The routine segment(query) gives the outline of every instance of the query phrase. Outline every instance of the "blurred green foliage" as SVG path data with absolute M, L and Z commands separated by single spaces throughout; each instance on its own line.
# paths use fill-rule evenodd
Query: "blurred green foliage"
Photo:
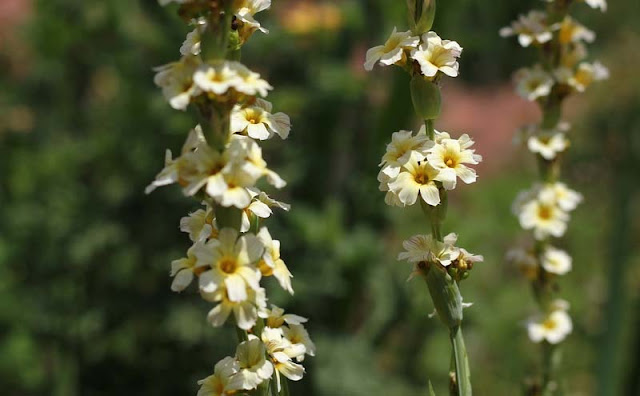
M 192 290 L 179 295 L 169 291 L 169 261 L 183 255 L 189 240 L 178 231 L 178 220 L 195 206 L 174 187 L 145 196 L 142 190 L 161 167 L 164 149 L 178 150 L 195 117 L 171 110 L 152 83 L 152 67 L 175 59 L 187 29 L 169 8 L 164 10 L 153 1 L 80 2 L 73 0 L 39 0 L 16 48 L 0 53 L 0 242 L 0 382 L 3 395 L 29 395 L 196 394 L 196 380 L 207 376 L 218 359 L 233 352 L 235 340 L 231 329 L 212 329 L 204 321 L 208 307 Z M 394 25 L 405 27 L 404 2 L 343 0 L 335 3 L 342 18 L 336 28 L 297 34 L 283 28 L 294 0 L 274 2 L 275 11 L 261 16 L 272 33 L 254 37 L 243 53 L 245 63 L 265 74 L 276 89 L 270 97 L 276 109 L 289 113 L 295 125 L 290 140 L 265 143 L 265 158 L 291 184 L 275 196 L 293 204 L 292 212 L 269 219 L 273 235 L 283 242 L 283 256 L 294 274 L 295 297 L 287 296 L 271 283 L 267 291 L 272 302 L 310 318 L 310 331 L 318 345 L 318 356 L 305 362 L 309 375 L 291 387 L 293 395 L 426 395 L 430 378 L 438 394 L 445 394 L 449 344 L 441 325 L 427 318 L 432 308 L 421 281 L 405 282 L 411 268 L 394 260 L 404 238 L 426 230 L 418 211 L 386 208 L 376 185 L 377 164 L 392 131 L 413 126 L 406 78 L 391 71 L 366 75 L 360 70 L 365 49 L 386 37 Z M 638 14 L 637 0 L 612 3 L 608 14 L 580 13 L 602 36 L 596 47 L 612 70 L 613 79 L 585 96 L 577 122 L 575 144 L 567 164 L 567 179 L 586 194 L 586 203 L 577 212 L 565 243 L 575 255 L 575 271 L 560 283 L 571 304 L 576 330 L 566 344 L 562 376 L 573 393 L 592 394 L 596 387 L 596 367 L 614 365 L 602 394 L 635 394 L 640 376 L 638 329 L 640 302 L 638 171 L 640 144 L 640 82 L 636 69 L 640 36 L 633 16 Z M 472 378 L 478 395 L 518 395 L 524 377 L 535 372 L 538 350 L 524 334 L 522 320 L 535 309 L 525 281 L 503 263 L 504 251 L 522 235 L 508 209 L 515 194 L 535 177 L 531 161 L 519 159 L 455 193 L 445 229 L 460 232 L 460 244 L 486 257 L 463 287 L 463 295 L 475 305 L 466 311 L 465 333 L 472 362 Z M 434 29 L 461 42 L 466 49 L 461 72 L 466 84 L 488 86 L 504 83 L 514 68 L 529 63 L 534 55 L 497 36 L 497 29 L 538 1 L 491 3 L 467 0 L 450 0 L 440 5 Z M 613 285 L 612 305 L 605 309 L 607 282 Z M 485 157 L 503 154 L 483 151 Z

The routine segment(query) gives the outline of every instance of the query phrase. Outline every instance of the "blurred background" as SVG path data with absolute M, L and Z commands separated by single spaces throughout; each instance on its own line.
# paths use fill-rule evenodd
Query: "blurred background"
M 164 188 L 147 197 L 142 191 L 163 165 L 164 149 L 179 150 L 195 116 L 172 110 L 152 82 L 152 67 L 179 58 L 178 49 L 189 29 L 175 15 L 175 7 L 160 8 L 155 1 L 0 0 L 0 384 L 3 395 L 195 395 L 196 381 L 212 372 L 214 363 L 234 350 L 233 330 L 211 328 L 205 319 L 209 306 L 191 290 L 178 295 L 170 291 L 169 264 L 189 247 L 188 237 L 178 231 L 178 220 L 196 206 L 176 188 Z M 311 319 L 308 327 L 318 347 L 317 357 L 305 361 L 307 377 L 292 386 L 292 395 L 426 395 L 429 378 L 439 394 L 446 394 L 449 342 L 443 326 L 427 316 L 433 309 L 422 281 L 406 282 L 411 266 L 395 261 L 404 239 L 427 228 L 418 209 L 402 210 L 386 207 L 376 182 L 377 166 L 393 131 L 416 128 L 404 73 L 391 67 L 365 74 L 362 67 L 365 50 L 384 41 L 395 25 L 406 30 L 405 2 L 381 0 L 280 0 L 258 17 L 272 33 L 255 35 L 243 52 L 243 61 L 277 87 L 269 97 L 276 110 L 290 114 L 294 127 L 290 139 L 265 143 L 265 158 L 290 184 L 274 196 L 293 204 L 291 213 L 277 213 L 269 222 L 273 236 L 282 241 L 284 258 L 294 275 L 295 297 L 287 296 L 273 283 L 268 283 L 270 301 Z M 565 344 L 561 376 L 571 395 L 640 395 L 640 176 L 640 29 L 638 0 L 611 1 L 605 15 L 582 5 L 576 7 L 577 18 L 599 34 L 591 53 L 611 69 L 612 78 L 566 103 L 574 143 L 563 168 L 567 182 L 586 196 L 561 244 L 574 254 L 574 271 L 560 281 L 561 294 L 570 302 L 575 331 Z M 503 260 L 507 248 L 526 239 L 509 209 L 514 196 L 537 177 L 531 156 L 511 142 L 515 129 L 540 117 L 535 107 L 512 94 L 511 72 L 534 61 L 536 54 L 498 36 L 498 29 L 540 1 L 449 0 L 440 4 L 434 28 L 443 38 L 456 39 L 464 48 L 460 77 L 444 85 L 444 116 L 436 126 L 457 135 L 470 132 L 484 158 L 477 184 L 460 186 L 453 195 L 445 230 L 459 232 L 461 245 L 486 258 L 462 285 L 464 298 L 475 306 L 465 311 L 465 332 L 472 365 L 472 378 L 477 395 L 517 395 L 539 364 L 539 348 L 529 342 L 522 324 L 536 310 L 526 281 Z

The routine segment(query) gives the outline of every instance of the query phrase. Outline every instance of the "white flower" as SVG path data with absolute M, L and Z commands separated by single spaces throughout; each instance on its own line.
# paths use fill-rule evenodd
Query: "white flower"
M 241 232 L 245 232 L 249 231 L 251 224 L 250 216 L 255 216 L 258 218 L 264 219 L 270 217 L 273 212 L 270 208 L 276 207 L 286 211 L 290 211 L 290 205 L 271 198 L 265 193 L 254 188 L 246 188 L 252 198 L 251 202 L 248 207 L 243 210 L 241 224 Z
M 573 328 L 571 319 L 565 310 L 558 309 L 551 311 L 548 315 L 529 321 L 527 328 L 530 339 L 534 342 L 538 343 L 544 340 L 552 344 L 556 344 L 562 341 L 571 333 Z
M 271 377 L 274 369 L 272 363 L 266 359 L 266 352 L 265 347 L 261 340 L 254 335 L 249 335 L 248 340 L 239 344 L 236 350 L 236 357 L 238 364 L 238 373 L 235 375 L 234 382 L 241 384 L 242 389 L 248 390 L 257 388 L 263 382 Z
M 366 54 L 366 61 L 364 65 L 365 70 L 371 71 L 376 62 L 384 66 L 395 64 L 399 62 L 405 58 L 404 50 L 415 48 L 420 41 L 418 36 L 412 36 L 410 31 L 402 32 L 397 32 L 395 26 L 391 35 L 384 45 L 374 47 L 368 50 Z
M 445 188 L 450 190 L 455 188 L 457 178 L 468 184 L 475 182 L 477 178 L 476 171 L 468 167 L 464 164 L 478 164 L 482 159 L 481 155 L 475 154 L 475 150 L 468 148 L 474 144 L 467 134 L 463 134 L 459 140 L 451 139 L 442 139 L 440 144 L 436 144 L 427 156 L 428 162 L 433 166 L 441 171 L 443 184 Z
M 572 258 L 563 250 L 548 246 L 543 253 L 541 259 L 541 264 L 545 271 L 558 275 L 563 275 L 567 273 L 571 270 L 572 266 Z
M 304 345 L 305 349 L 304 354 L 300 355 L 296 358 L 298 362 L 303 362 L 305 354 L 311 356 L 315 356 L 316 349 L 315 345 L 311 339 L 308 332 L 302 324 L 289 324 L 289 326 L 283 326 L 282 329 L 284 337 L 292 344 L 300 344 Z
M 562 67 L 556 70 L 555 73 L 556 78 L 562 83 L 570 86 L 578 92 L 584 92 L 593 82 L 609 79 L 609 70 L 599 62 L 590 63 L 586 62 L 582 62 L 578 66 L 577 70 L 575 72 L 571 69 L 566 67 Z
M 428 205 L 437 206 L 440 202 L 440 197 L 438 188 L 435 182 L 440 181 L 444 183 L 452 183 L 450 175 L 444 174 L 438 169 L 434 168 L 426 159 L 422 154 L 412 151 L 409 159 L 403 166 L 400 173 L 393 181 L 388 183 L 389 190 L 396 194 L 400 203 L 404 206 L 415 204 L 419 195 Z
M 516 90 L 519 95 L 525 99 L 530 101 L 534 101 L 538 99 L 549 95 L 554 84 L 553 76 L 546 72 L 538 65 L 533 68 L 525 68 L 521 69 L 515 73 L 514 78 L 516 85 Z
M 475 263 L 484 261 L 484 257 L 481 255 L 476 255 L 469 252 L 463 248 L 458 248 L 458 252 L 459 254 L 455 260 L 457 263 L 457 267 L 463 269 L 467 269 L 471 270 Z
M 200 388 L 198 391 L 197 396 L 225 396 L 233 393 L 241 388 L 234 378 L 239 369 L 238 361 L 231 357 L 227 357 L 216 363 L 214 370 L 214 374 L 198 381 Z
M 557 182 L 550 185 L 549 184 L 546 188 L 550 189 L 554 195 L 556 202 L 561 209 L 565 211 L 571 211 L 575 209 L 579 203 L 581 203 L 584 197 L 579 193 L 567 187 L 565 183 Z
M 543 239 L 550 235 L 557 237 L 562 236 L 566 231 L 569 215 L 558 206 L 553 192 L 544 189 L 539 192 L 535 198 L 523 204 L 519 209 L 519 218 L 521 226 L 525 229 L 532 229 L 534 233 L 535 238 L 539 240 Z
M 230 66 L 237 74 L 240 78 L 240 80 L 235 82 L 235 90 L 246 95 L 253 96 L 259 95 L 263 97 L 267 96 L 269 90 L 274 89 L 267 81 L 261 78 L 259 74 L 252 71 L 242 64 L 238 62 L 230 62 Z
M 262 255 L 264 248 L 262 244 L 254 234 L 245 234 L 239 237 L 237 231 L 231 228 L 222 228 L 217 239 L 213 239 L 204 244 L 198 244 L 194 252 L 199 266 L 207 266 L 209 269 L 200 275 L 200 289 L 206 293 L 212 293 L 224 285 L 227 291 L 228 297 L 233 302 L 245 301 L 248 297 L 246 291 L 247 287 L 257 291 L 260 287 L 259 283 L 261 275 L 259 270 L 253 265 Z
M 401 168 L 409 159 L 412 151 L 416 151 L 424 155 L 434 146 L 434 143 L 427 138 L 426 133 L 426 129 L 422 128 L 417 135 L 413 135 L 412 131 L 401 130 L 392 134 L 392 141 L 387 145 L 385 153 L 379 166 L 383 167 L 380 171 L 391 178 L 396 177 L 399 173 Z M 381 176 L 377 179 L 382 182 Z
M 180 219 L 180 229 L 181 231 L 189 234 L 189 238 L 194 242 L 200 241 L 204 241 L 207 239 L 217 237 L 217 230 L 214 222 L 213 209 L 207 205 L 206 210 L 202 209 L 199 209 Z
M 584 0 L 590 7 L 595 9 L 597 8 L 601 9 L 602 12 L 605 12 L 607 9 L 607 1 L 605 0 Z
M 162 89 L 163 94 L 168 101 L 172 108 L 179 110 L 185 110 L 193 97 L 198 96 L 201 92 L 200 88 L 195 82 L 193 78 L 194 73 L 200 65 L 199 58 L 192 56 L 183 56 L 180 61 L 167 64 L 153 69 L 157 72 L 154 78 L 154 82 Z
M 277 280 L 282 288 L 293 295 L 294 293 L 291 283 L 291 279 L 293 276 L 280 256 L 280 241 L 272 239 L 271 235 L 266 227 L 262 227 L 257 235 L 258 238 L 264 247 L 264 252 L 258 266 L 263 276 L 269 276 L 273 275 Z
M 191 168 L 191 165 L 185 156 L 185 154 L 191 153 L 199 147 L 207 145 L 201 128 L 198 124 L 193 130 L 191 130 L 181 150 L 181 156 L 174 160 L 170 150 L 166 150 L 165 161 L 165 166 L 152 183 L 146 187 L 145 191 L 146 195 L 150 193 L 158 187 L 169 185 L 180 181 L 180 175 L 185 175 L 185 168 Z
M 247 298 L 245 300 L 238 302 L 230 300 L 225 286 L 218 288 L 214 293 L 208 293 L 201 290 L 201 294 L 204 299 L 208 301 L 218 303 L 207 315 L 207 320 L 215 327 L 220 327 L 225 323 L 231 313 L 234 314 L 236 325 L 243 330 L 249 330 L 256 324 L 258 317 L 263 315 L 266 308 L 266 301 L 265 290 L 261 288 L 256 290 L 247 286 L 246 293 Z
M 172 261 L 170 274 L 174 279 L 171 285 L 171 289 L 176 292 L 182 291 L 190 285 L 195 275 L 205 270 L 206 265 L 198 262 L 195 253 L 198 249 L 202 247 L 202 242 L 196 242 L 187 252 L 187 257 Z
M 183 56 L 190 55 L 199 55 L 201 52 L 201 36 L 205 31 L 207 27 L 207 22 L 205 18 L 200 18 L 196 20 L 192 23 L 196 26 L 194 30 L 188 33 L 185 40 L 180 48 L 180 52 Z
M 553 160 L 560 153 L 566 150 L 569 145 L 569 142 L 564 133 L 559 132 L 550 134 L 546 133 L 543 133 L 529 137 L 527 143 L 529 150 L 533 153 L 537 153 L 547 160 Z
M 562 22 L 560 26 L 559 35 L 559 39 L 562 44 L 567 44 L 582 41 L 590 43 L 595 40 L 595 33 L 576 21 L 572 17 L 567 16 Z
M 547 26 L 547 14 L 541 11 L 531 10 L 528 15 L 520 15 L 518 20 L 512 22 L 511 26 L 500 29 L 500 36 L 506 37 L 518 35 L 518 40 L 521 46 L 526 47 L 532 44 L 542 44 L 551 40 L 553 37 L 552 31 L 556 30 L 559 26 L 555 25 Z
M 282 139 L 286 139 L 289 134 L 291 126 L 289 117 L 285 114 L 281 112 L 273 114 L 271 113 L 272 107 L 271 103 L 262 99 L 257 99 L 254 105 L 242 107 L 238 105 L 235 106 L 231 115 L 231 133 L 246 133 L 249 137 L 260 140 L 267 140 L 275 134 L 279 135 Z
M 431 31 L 422 35 L 422 44 L 411 52 L 411 58 L 417 61 L 420 65 L 422 74 L 427 77 L 434 77 L 439 71 L 451 77 L 457 77 L 459 66 L 457 59 L 461 56 L 462 48 L 457 42 L 448 40 L 442 40 L 435 32 Z
M 283 336 L 283 331 L 279 328 L 275 328 L 265 327 L 262 333 L 261 338 L 266 347 L 268 353 L 276 370 L 276 381 L 278 392 L 281 388 L 281 384 L 280 373 L 292 381 L 297 381 L 302 379 L 305 371 L 303 366 L 292 361 L 292 360 L 304 355 L 306 349 L 303 344 L 293 344 Z
M 224 95 L 229 89 L 234 88 L 239 84 L 242 83 L 242 79 L 237 72 L 232 66 L 231 62 L 223 62 L 214 65 L 210 64 L 203 64 L 197 69 L 193 75 L 193 80 L 195 83 L 202 91 L 211 93 L 217 95 Z
M 398 255 L 398 260 L 406 260 L 410 263 L 418 263 L 422 262 L 439 263 L 443 266 L 449 266 L 453 260 L 458 258 L 460 253 L 458 249 L 453 246 L 458 238 L 456 234 L 451 233 L 445 236 L 443 243 L 437 240 L 431 235 L 415 235 L 403 242 L 403 246 L 406 251 L 402 252 Z
M 266 310 L 266 326 L 273 328 L 278 328 L 282 327 L 285 323 L 289 325 L 297 325 L 305 323 L 309 320 L 308 319 L 294 314 L 285 314 L 284 309 L 278 307 L 272 304 L 272 308 Z
M 264 33 L 268 33 L 268 30 L 262 27 L 259 22 L 254 19 L 254 15 L 271 7 L 271 0 L 235 0 L 233 6 L 233 13 L 239 20 L 253 28 L 257 29 Z

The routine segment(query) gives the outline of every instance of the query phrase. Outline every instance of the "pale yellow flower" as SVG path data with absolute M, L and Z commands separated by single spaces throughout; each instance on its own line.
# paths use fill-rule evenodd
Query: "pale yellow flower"
M 562 341 L 572 332 L 573 328 L 571 319 L 565 310 L 557 309 L 544 316 L 535 318 L 528 322 L 527 327 L 529 338 L 534 342 L 538 343 L 544 340 L 552 344 L 557 344 Z
M 291 283 L 291 279 L 293 276 L 280 256 L 280 241 L 272 239 L 271 235 L 266 227 L 262 227 L 258 233 L 257 236 L 264 248 L 264 252 L 261 259 L 257 265 L 263 276 L 274 276 L 282 288 L 293 295 L 294 293 Z
M 246 291 L 247 287 L 257 291 L 260 287 L 259 283 L 261 276 L 260 272 L 254 265 L 262 255 L 264 247 L 255 235 L 251 234 L 238 235 L 238 231 L 231 228 L 223 228 L 220 232 L 217 239 L 212 239 L 204 244 L 200 244 L 193 250 L 199 266 L 204 266 L 208 269 L 200 275 L 200 289 L 206 293 L 212 293 L 224 285 L 230 300 L 234 302 L 245 301 L 248 297 Z
M 283 332 L 281 328 L 275 328 L 265 327 L 262 333 L 261 338 L 266 347 L 268 353 L 276 370 L 276 385 L 279 392 L 281 388 L 281 381 L 280 374 L 293 381 L 301 380 L 305 371 L 303 366 L 297 363 L 292 360 L 304 355 L 306 349 L 303 344 L 293 344 L 283 336 Z
M 428 205 L 437 206 L 440 202 L 439 190 L 436 181 L 450 183 L 451 179 L 449 175 L 443 174 L 440 170 L 433 167 L 422 154 L 412 151 L 409 159 L 403 166 L 399 174 L 393 181 L 388 183 L 389 190 L 396 194 L 399 201 L 403 206 L 415 204 L 419 195 Z
M 467 134 L 463 134 L 459 140 L 453 139 L 442 139 L 440 144 L 436 144 L 431 150 L 427 157 L 430 164 L 441 171 L 441 177 L 444 187 L 449 190 L 455 188 L 457 178 L 460 178 L 464 183 L 469 184 L 475 182 L 477 178 L 475 170 L 464 164 L 470 164 L 474 165 L 479 163 L 482 159 L 481 155 L 475 154 L 475 150 L 468 148 L 474 144 Z
M 543 44 L 549 41 L 554 37 L 552 32 L 558 28 L 558 24 L 548 25 L 547 20 L 547 14 L 543 12 L 535 10 L 531 10 L 527 15 L 520 15 L 518 20 L 514 21 L 510 26 L 500 29 L 500 35 L 503 37 L 507 37 L 517 35 L 520 46 L 527 47 L 532 44 Z
M 542 266 L 546 272 L 551 273 L 558 275 L 563 275 L 567 273 L 571 270 L 572 266 L 572 258 L 563 250 L 548 246 L 543 253 L 541 258 L 541 262 Z
M 457 59 L 461 56 L 462 48 L 457 42 L 448 40 L 442 40 L 435 32 L 431 31 L 422 35 L 422 42 L 419 47 L 411 52 L 411 58 L 415 60 L 419 63 L 422 74 L 427 77 L 434 77 L 439 71 L 451 77 L 455 77 L 458 75 L 459 65 Z
M 533 68 L 524 68 L 519 70 L 515 73 L 514 78 L 516 85 L 516 92 L 525 99 L 530 101 L 534 101 L 538 99 L 549 95 L 554 84 L 553 76 L 546 72 L 538 65 Z
M 404 51 L 415 48 L 418 44 L 420 40 L 419 37 L 412 36 L 410 31 L 402 32 L 397 32 L 395 26 L 391 35 L 384 45 L 374 47 L 368 50 L 366 54 L 366 61 L 364 65 L 365 70 L 371 71 L 376 63 L 379 63 L 380 65 L 387 66 L 398 63 L 407 58 Z
M 216 363 L 214 370 L 214 374 L 198 381 L 200 388 L 198 391 L 197 396 L 225 396 L 234 394 L 238 390 L 240 389 L 239 384 L 234 381 L 234 375 L 238 372 L 239 368 L 238 362 L 233 357 L 227 357 Z
M 199 86 L 195 83 L 193 76 L 195 71 L 200 67 L 200 61 L 198 57 L 192 56 L 183 56 L 180 61 L 161 66 L 154 69 L 157 73 L 153 80 L 162 90 L 163 94 L 173 108 L 179 110 L 186 110 L 192 98 L 198 96 L 202 91 Z
M 252 138 L 260 140 L 266 140 L 276 134 L 285 140 L 288 136 L 291 128 L 290 118 L 285 114 L 280 112 L 272 115 L 272 103 L 262 99 L 257 99 L 253 105 L 242 107 L 238 105 L 234 107 L 231 117 L 231 133 L 244 133 Z
M 264 345 L 260 339 L 254 335 L 249 334 L 247 341 L 240 343 L 236 350 L 236 359 L 238 363 L 238 371 L 234 379 L 234 383 L 239 384 L 242 389 L 248 390 L 255 389 L 262 383 L 272 377 L 274 369 L 272 363 L 266 359 L 266 350 Z

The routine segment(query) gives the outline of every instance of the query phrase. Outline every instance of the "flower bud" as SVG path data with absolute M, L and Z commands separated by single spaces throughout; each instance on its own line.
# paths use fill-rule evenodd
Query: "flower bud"
M 433 24 L 436 8 L 436 0 L 407 0 L 409 25 L 414 35 L 421 35 L 429 31 Z
M 462 321 L 463 316 L 462 309 L 462 298 L 456 281 L 443 269 L 433 265 L 425 276 L 427 285 L 437 313 L 440 320 L 450 329 L 459 326 Z
M 421 75 L 415 75 L 410 82 L 410 88 L 412 100 L 414 106 L 415 112 L 425 120 L 431 120 L 435 119 L 439 116 L 441 108 L 441 96 L 439 87 L 432 82 L 428 81 Z

